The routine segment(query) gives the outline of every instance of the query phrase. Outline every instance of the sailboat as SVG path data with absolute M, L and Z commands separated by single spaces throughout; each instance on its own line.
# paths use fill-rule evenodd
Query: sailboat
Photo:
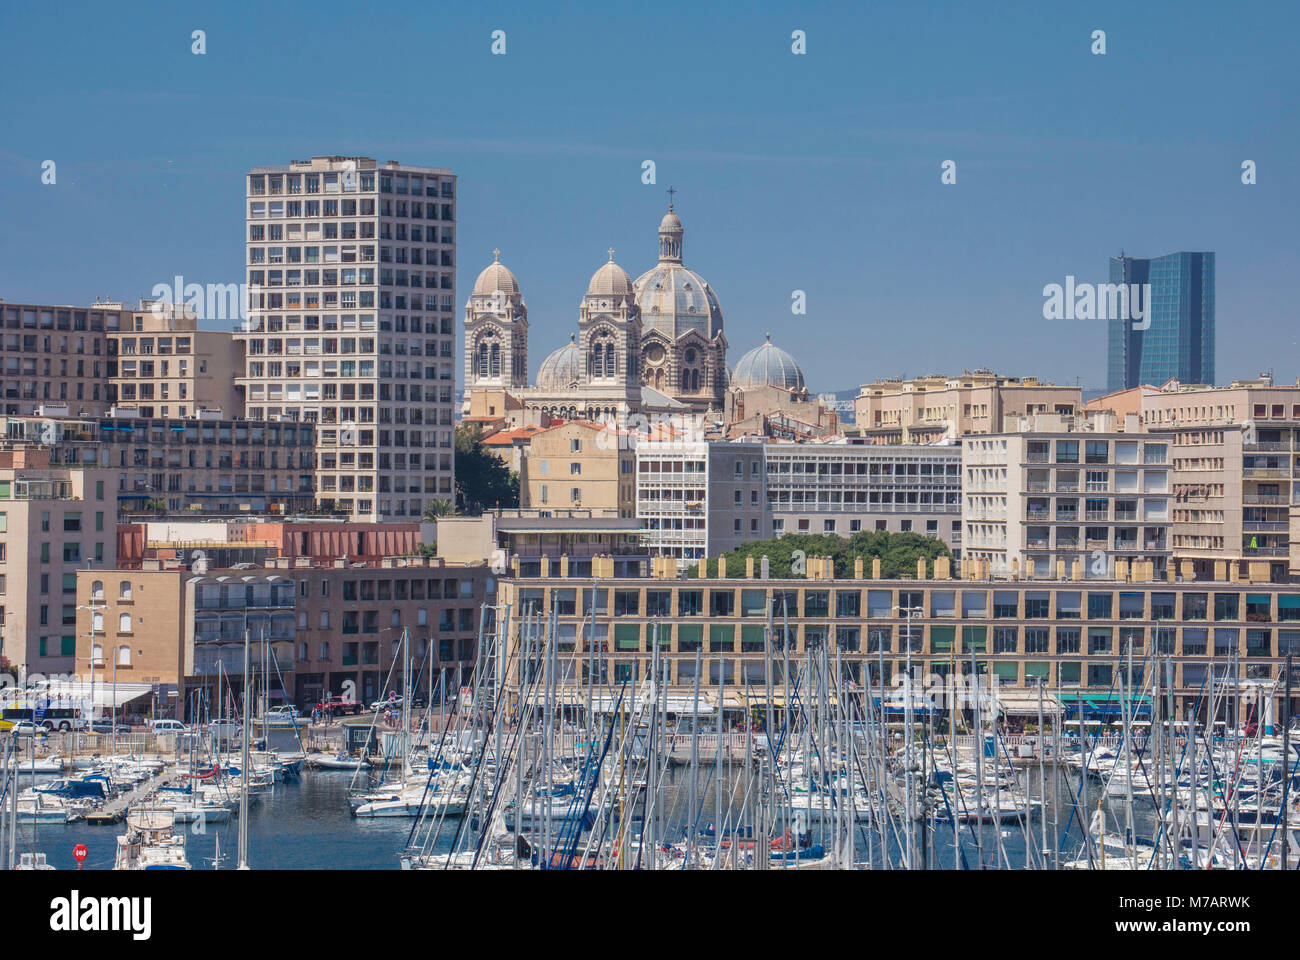
M 174 832 L 175 817 L 170 809 L 140 809 L 131 812 L 127 818 L 127 830 L 117 838 L 117 846 L 114 870 L 187 870 L 192 869 L 186 857 L 185 836 Z

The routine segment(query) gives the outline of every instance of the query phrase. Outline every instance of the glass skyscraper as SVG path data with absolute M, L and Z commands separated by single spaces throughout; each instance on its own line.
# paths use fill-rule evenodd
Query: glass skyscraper
M 1211 252 L 1178 252 L 1155 258 L 1110 257 L 1109 265 L 1110 284 L 1150 285 L 1150 302 L 1145 304 L 1150 322 L 1146 330 L 1134 329 L 1134 320 L 1115 316 L 1108 320 L 1108 362 L 1107 391 L 1114 392 L 1143 384 L 1160 385 L 1173 377 L 1184 383 L 1214 384 L 1215 380 L 1215 254 Z

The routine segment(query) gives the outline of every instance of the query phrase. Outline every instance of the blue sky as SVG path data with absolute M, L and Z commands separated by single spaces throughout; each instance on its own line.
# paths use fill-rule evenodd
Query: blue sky
M 1108 255 L 1216 251 L 1220 380 L 1271 370 L 1288 381 L 1300 374 L 1296 216 L 1300 157 L 1300 7 L 1294 4 L 1149 3 L 851 4 L 344 4 L 325 1 L 308 4 L 29 4 L 0 13 L 7 54 L 0 62 L 0 295 L 9 301 L 83 303 L 98 295 L 133 300 L 176 274 L 200 283 L 243 280 L 242 176 L 251 165 L 337 153 L 449 167 L 460 175 L 458 300 L 499 246 L 530 306 L 532 369 L 575 328 L 578 301 L 609 246 L 633 277 L 653 265 L 666 187 L 677 186 L 687 263 L 711 282 L 722 302 L 732 364 L 767 331 L 800 359 L 813 390 L 846 389 L 877 377 L 987 367 L 1098 387 L 1105 383 L 1104 322 L 1042 320 L 1042 286 L 1073 276 L 1104 282 Z M 791 315 L 792 290 L 807 291 L 808 315 Z M 492 30 L 506 30 L 507 55 L 490 55 Z M 207 54 L 191 55 L 191 30 L 206 30 Z M 791 55 L 792 30 L 807 31 L 807 55 Z M 1090 54 L 1092 30 L 1106 30 L 1107 55 Z M 57 161 L 57 184 L 41 185 L 41 161 Z M 1257 163 L 1258 184 L 1241 185 L 1241 161 Z M 956 161 L 957 184 L 940 184 L 942 161 Z M 641 184 L 643 160 L 657 162 L 657 185 Z

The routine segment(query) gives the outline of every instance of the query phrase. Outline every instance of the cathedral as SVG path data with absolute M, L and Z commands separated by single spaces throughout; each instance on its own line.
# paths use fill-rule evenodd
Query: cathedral
M 479 274 L 465 309 L 465 369 L 466 413 L 497 412 L 494 398 L 500 398 L 500 415 L 512 410 L 519 425 L 539 423 L 544 414 L 552 418 L 625 421 L 630 414 L 701 414 L 711 419 L 721 419 L 728 383 L 723 317 L 718 299 L 706 281 L 682 264 L 683 226 L 671 203 L 659 226 L 659 261 L 635 281 L 614 260 L 614 254 L 593 274 L 579 305 L 577 332 L 541 362 L 534 386 L 527 383 L 528 310 L 515 277 L 494 252 L 494 261 Z

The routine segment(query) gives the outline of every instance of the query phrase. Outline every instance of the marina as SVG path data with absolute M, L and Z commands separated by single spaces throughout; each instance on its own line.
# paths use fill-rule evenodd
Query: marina
M 686 698 L 657 683 L 656 644 L 647 680 L 613 683 L 598 648 L 588 652 L 587 676 L 607 679 L 584 687 L 563 667 L 553 619 L 484 606 L 478 663 L 469 684 L 455 691 L 414 661 L 405 631 L 385 689 L 422 692 L 434 708 L 416 708 L 408 695 L 336 724 L 285 723 L 259 716 L 232 738 L 196 730 L 182 737 L 121 737 L 110 752 L 80 752 L 75 733 L 19 750 L 17 736 L 4 738 L 1 820 L 7 861 L 67 867 L 71 849 L 84 843 L 88 869 L 543 869 L 1008 869 L 1012 870 L 1293 869 L 1300 860 L 1300 811 L 1292 788 L 1300 761 L 1300 737 L 1287 727 L 1267 732 L 1239 684 L 1207 683 L 1205 715 L 1230 718 L 1211 725 L 1167 718 L 1166 664 L 1130 653 L 1122 677 L 1143 677 L 1141 688 L 1119 690 L 1121 703 L 1145 705 L 1110 722 L 1069 723 L 1040 710 L 1036 723 L 1012 729 L 978 680 L 967 697 L 923 695 L 906 682 L 888 691 L 857 684 L 825 645 L 795 653 L 767 643 L 762 684 L 752 688 L 749 721 L 736 730 L 698 689 Z

